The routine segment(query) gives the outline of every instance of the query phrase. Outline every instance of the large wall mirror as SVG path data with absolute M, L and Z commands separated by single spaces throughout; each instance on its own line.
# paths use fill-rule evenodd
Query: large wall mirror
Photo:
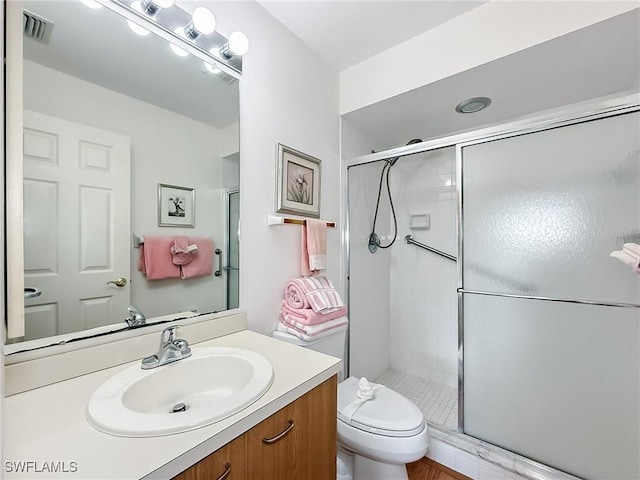
M 170 314 L 201 314 L 238 307 L 239 96 L 237 80 L 211 72 L 199 58 L 175 55 L 167 41 L 153 34 L 136 35 L 123 17 L 107 8 L 91 9 L 79 1 L 22 1 L 23 18 L 7 15 L 7 22 L 24 21 L 22 28 L 7 28 L 7 41 L 9 52 L 16 52 L 16 42 L 22 45 L 22 158 L 8 158 L 8 162 L 21 161 L 23 169 L 23 252 L 8 251 L 8 255 L 23 255 L 24 303 L 12 309 L 23 313 L 24 335 L 6 339 L 9 344 L 45 344 L 127 328 L 127 308 L 133 304 L 149 319 Z M 213 242 L 210 268 L 186 275 L 183 269 L 171 270 L 167 276 L 140 272 L 140 251 L 135 240 L 141 236 L 150 247 L 153 240 L 188 238 L 189 246 L 204 238 L 196 254 L 207 254 L 207 239 Z M 43 38 L 33 38 L 30 26 L 34 16 L 47 21 Z M 154 257 L 147 248 L 147 259 L 155 273 L 166 259 Z

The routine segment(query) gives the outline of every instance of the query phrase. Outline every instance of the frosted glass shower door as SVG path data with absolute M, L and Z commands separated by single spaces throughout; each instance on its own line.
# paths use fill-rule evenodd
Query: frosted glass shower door
M 464 432 L 547 465 L 587 479 L 639 479 L 640 470 L 640 307 L 640 275 L 608 254 L 628 242 L 640 243 L 640 114 L 636 112 L 462 147 L 462 297 L 464 332 Z

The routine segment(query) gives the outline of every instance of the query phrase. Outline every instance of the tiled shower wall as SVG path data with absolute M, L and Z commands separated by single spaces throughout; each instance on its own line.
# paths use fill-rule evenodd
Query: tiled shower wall
M 390 180 L 398 224 L 398 238 L 391 250 L 390 278 L 391 282 L 390 308 L 391 316 L 389 329 L 390 341 L 390 360 L 391 368 L 450 386 L 457 386 L 457 263 L 413 245 L 405 244 L 404 237 L 410 233 L 415 240 L 457 257 L 455 148 L 451 147 L 401 158 L 391 169 Z M 414 228 L 422 226 L 428 216 L 430 228 Z

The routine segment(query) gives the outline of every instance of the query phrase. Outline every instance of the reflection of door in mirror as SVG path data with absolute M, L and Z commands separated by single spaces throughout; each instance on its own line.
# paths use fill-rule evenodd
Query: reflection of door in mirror
M 23 143 L 24 155 L 24 271 L 25 285 L 37 288 L 42 292 L 40 296 L 25 300 L 25 340 L 39 338 L 83 330 L 109 324 L 125 312 L 129 303 L 129 286 L 111 283 L 118 277 L 129 277 L 130 196 L 130 140 L 124 136 L 31 111 L 25 110 Z

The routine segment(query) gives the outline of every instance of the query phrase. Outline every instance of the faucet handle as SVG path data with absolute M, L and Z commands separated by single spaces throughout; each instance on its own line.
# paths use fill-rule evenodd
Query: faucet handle
M 175 342 L 177 329 L 181 326 L 179 325 L 174 325 L 168 327 L 164 329 L 161 335 L 161 346 L 167 345 L 167 344 Z

